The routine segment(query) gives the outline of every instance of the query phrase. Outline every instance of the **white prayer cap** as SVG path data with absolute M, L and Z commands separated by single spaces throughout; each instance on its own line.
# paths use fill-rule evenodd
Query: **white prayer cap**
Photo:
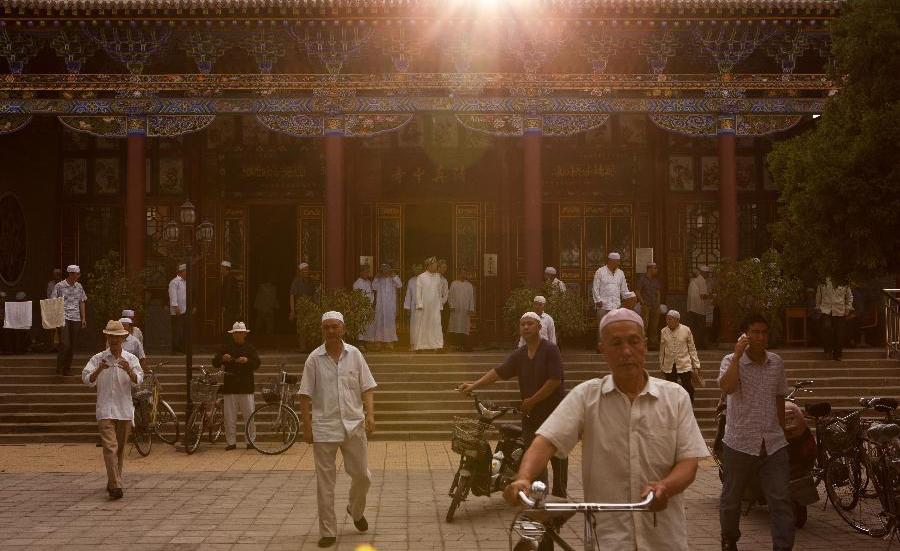
M 383 270 L 391 270 L 391 265 L 387 263 L 383 263 L 380 265 L 380 269 Z
M 660 313 L 665 314 L 669 311 L 669 309 L 666 304 L 661 304 L 659 308 L 660 312 Z
M 646 265 L 647 268 L 652 267 L 656 267 L 658 263 L 650 261 L 652 262 L 648 262 Z
M 26 296 L 26 294 L 24 291 L 20 291 L 16 293 L 15 298 L 17 301 L 21 301 L 25 300 Z
M 251 332 L 247 328 L 245 322 L 236 321 L 238 322 L 234 322 L 232 329 L 227 332 L 229 333 L 247 333 Z
M 118 320 L 118 321 L 124 325 L 127 324 L 131 325 L 132 323 L 133 325 L 133 321 L 131 318 L 127 317 L 123 317 Z
M 666 314 L 667 317 L 671 317 L 675 319 L 679 319 L 680 321 L 680 314 L 677 310 L 671 309 Z
M 543 296 L 539 295 L 534 297 L 533 302 L 536 302 L 542 304 L 546 304 L 546 298 Z
M 321 320 L 323 323 L 328 320 L 337 320 L 344 324 L 344 318 L 342 313 L 335 311 L 328 311 L 323 314 Z
M 231 262 L 227 260 L 223 260 L 220 265 L 223 267 L 231 268 L 232 267 L 232 263 Z
M 637 296 L 635 292 L 631 291 L 628 291 L 622 295 L 622 298 L 627 300 L 628 299 L 634 298 Z
M 557 269 L 551 266 L 549 266 L 545 268 L 544 273 L 549 274 L 556 275 L 557 273 Z
M 541 322 L 541 317 L 537 314 L 534 312 L 530 311 L 525 313 L 521 316 L 520 321 L 526 318 L 530 318 L 535 320 L 540 326 Z
M 122 311 L 121 315 L 122 317 L 133 318 L 135 317 L 135 311 L 130 309 L 126 309 Z
M 298 265 L 298 269 L 302 270 L 305 269 L 309 268 L 309 264 L 305 262 L 302 262 Z
M 638 324 L 643 330 L 644 326 L 641 316 L 634 311 L 628 308 L 619 308 L 611 311 L 602 318 L 599 325 L 599 332 L 602 334 L 604 328 L 611 323 L 626 321 L 630 321 Z
M 184 263 L 177 265 L 177 271 L 186 271 L 187 269 L 187 265 Z
M 80 273 L 80 267 L 74 264 L 72 265 L 67 266 L 67 270 L 66 268 L 67 273 Z
M 707 265 L 702 265 L 698 268 L 700 272 L 711 272 L 711 268 Z
M 608 254 L 608 259 L 611 260 L 621 260 L 621 257 L 619 253 L 615 252 L 612 252 Z

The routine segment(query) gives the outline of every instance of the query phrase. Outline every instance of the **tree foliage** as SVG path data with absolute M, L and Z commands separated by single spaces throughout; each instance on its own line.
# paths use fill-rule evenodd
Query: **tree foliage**
M 548 299 L 544 309 L 554 320 L 556 331 L 558 337 L 571 337 L 580 336 L 591 327 L 592 320 L 585 315 L 585 303 L 576 293 L 566 292 L 560 292 L 553 288 L 549 284 L 545 284 L 542 290 L 524 287 L 512 290 L 504 305 L 503 314 L 505 325 L 508 329 L 511 337 L 517 337 L 519 333 L 519 320 L 525 312 L 533 310 L 533 298 L 539 294 Z
M 335 289 L 317 293 L 313 299 L 302 296 L 298 298 L 295 305 L 296 319 L 298 334 L 317 335 L 321 333 L 321 317 L 324 312 L 331 311 L 337 311 L 343 314 L 345 326 L 345 340 L 354 340 L 374 318 L 374 307 L 365 294 L 359 290 Z
M 126 273 L 121 256 L 116 251 L 111 251 L 96 261 L 88 275 L 86 283 L 89 300 L 89 313 L 101 324 L 105 324 L 109 320 L 118 320 L 122 310 L 127 308 L 134 309 L 139 314 L 143 309 L 141 291 L 143 284 L 143 275 L 136 277 L 129 277 Z
M 774 229 L 790 271 L 820 280 L 829 274 L 840 279 L 900 272 L 900 109 L 900 3 L 895 0 L 857 0 L 844 4 L 844 13 L 832 26 L 834 64 L 832 70 L 840 89 L 829 101 L 824 112 L 810 131 L 776 145 L 768 158 L 774 182 L 781 188 L 779 218 Z

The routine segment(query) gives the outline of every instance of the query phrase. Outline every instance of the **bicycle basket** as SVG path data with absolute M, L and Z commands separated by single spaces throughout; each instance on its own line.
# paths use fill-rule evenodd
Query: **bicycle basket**
M 146 392 L 152 393 L 154 387 L 156 383 L 156 379 L 154 374 L 150 373 L 145 373 L 142 382 L 139 384 L 132 386 L 132 395 L 134 399 L 139 393 Z
M 470 450 L 478 450 L 486 427 L 486 425 L 474 419 L 459 417 L 455 417 L 454 421 L 451 447 L 454 452 L 460 454 Z
M 297 391 L 296 377 L 289 377 L 288 382 L 284 383 L 277 381 L 268 384 L 264 386 L 261 392 L 263 397 L 267 404 L 276 404 L 282 402 L 282 392 L 286 387 L 285 397 L 287 403 L 293 403 L 293 397 Z
M 144 389 L 139 391 L 133 392 L 134 420 L 134 424 L 138 427 L 145 427 L 150 423 L 151 411 L 152 391 Z
M 198 402 L 214 402 L 217 398 L 219 385 L 215 383 L 211 384 L 202 379 L 196 378 L 191 380 L 191 396 L 193 401 Z
M 858 422 L 854 421 L 848 423 L 841 420 L 837 420 L 825 426 L 824 442 L 827 451 L 832 454 L 840 454 L 853 446 L 856 436 Z

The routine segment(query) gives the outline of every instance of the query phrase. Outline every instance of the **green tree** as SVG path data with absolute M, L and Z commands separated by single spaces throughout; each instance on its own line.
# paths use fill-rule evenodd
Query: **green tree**
M 519 333 L 519 320 L 524 313 L 533 309 L 533 298 L 538 295 L 543 295 L 548 299 L 544 310 L 553 317 L 558 338 L 582 336 L 592 325 L 592 321 L 585 313 L 585 302 L 575 293 L 568 292 L 564 293 L 556 291 L 549 284 L 545 284 L 544 288 L 539 290 L 531 288 L 519 288 L 512 290 L 504 305 L 503 314 L 505 325 L 512 336 L 517 337 Z
M 302 296 L 298 298 L 295 307 L 298 334 L 311 335 L 321 335 L 321 317 L 324 312 L 331 311 L 337 311 L 343 314 L 345 326 L 345 339 L 352 342 L 374 318 L 374 309 L 372 304 L 362 291 L 355 289 L 351 291 L 343 289 L 337 289 L 319 293 L 312 299 Z
M 856 0 L 844 4 L 844 13 L 832 26 L 834 64 L 832 70 L 840 91 L 830 99 L 824 112 L 810 131 L 776 145 L 768 158 L 774 181 L 781 189 L 779 219 L 775 226 L 776 239 L 782 244 L 787 267 L 790 271 L 819 281 L 829 274 L 839 279 L 900 272 L 900 108 L 900 3 L 895 0 Z
M 119 320 L 122 309 L 129 308 L 135 309 L 139 314 L 143 309 L 143 303 L 141 295 L 141 290 L 143 286 L 143 276 L 133 277 L 127 276 L 121 256 L 116 251 L 111 251 L 94 263 L 85 283 L 89 297 L 88 306 L 90 317 L 97 320 L 98 324 L 104 325 L 109 320 Z

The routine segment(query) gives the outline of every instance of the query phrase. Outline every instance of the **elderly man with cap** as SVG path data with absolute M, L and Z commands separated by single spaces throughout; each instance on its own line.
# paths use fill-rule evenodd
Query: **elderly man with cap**
M 187 301 L 186 297 L 187 287 L 186 277 L 187 277 L 187 264 L 178 265 L 175 277 L 169 282 L 168 289 L 168 294 L 171 320 L 172 336 L 172 349 L 173 353 L 184 353 L 184 333 L 187 310 Z
M 701 368 L 699 357 L 690 328 L 680 323 L 680 313 L 676 310 L 670 309 L 666 315 L 666 326 L 661 330 L 659 360 L 660 358 L 660 369 L 666 380 L 679 383 L 688 393 L 693 404 L 695 392 L 692 379 L 692 373 L 695 369 L 698 373 Z
M 146 356 L 142 342 L 137 339 L 133 332 L 133 320 L 127 317 L 123 317 L 118 320 L 122 325 L 128 334 L 125 339 L 122 345 L 123 349 L 137 357 L 142 368 L 145 367 Z
M 417 320 L 413 337 L 414 350 L 442 350 L 444 345 L 443 335 L 441 323 L 441 312 L 446 301 L 449 288 L 445 289 L 443 282 L 444 278 L 438 272 L 439 266 L 438 259 L 432 256 L 425 260 L 426 271 L 418 276 L 416 284 L 416 295 L 415 304 Z
M 518 491 L 530 492 L 531 484 L 552 456 L 568 453 L 582 440 L 583 456 L 591 459 L 582 462 L 584 501 L 622 503 L 638 501 L 652 491 L 655 497 L 651 507 L 657 514 L 609 513 L 595 516 L 597 548 L 688 551 L 687 528 L 682 492 L 694 481 L 700 459 L 710 455 L 694 415 L 688 395 L 679 385 L 649 376 L 645 368 L 646 344 L 642 319 L 634 312 L 625 308 L 612 310 L 600 323 L 602 352 L 613 373 L 575 386 L 537 432 L 537 436 L 522 460 L 517 479 L 507 487 L 504 496 L 510 504 L 518 504 Z
M 638 299 L 637 294 L 633 291 L 628 291 L 622 295 L 621 300 L 621 307 L 629 309 L 637 312 L 640 314 L 638 310 Z
M 414 339 L 416 332 L 417 312 L 415 304 L 416 300 L 416 282 L 420 273 L 424 270 L 421 264 L 414 264 L 412 267 L 412 275 L 407 282 L 407 289 L 404 300 L 404 309 L 408 311 L 409 317 L 409 322 L 410 350 L 415 351 L 415 344 Z
M 232 270 L 232 264 L 229 260 L 224 260 L 220 263 L 221 281 L 221 302 L 223 330 L 227 335 L 235 322 L 241 319 L 241 313 L 242 299 L 240 287 L 236 277 Z M 225 342 L 231 341 L 226 335 Z
M 532 305 L 534 311 L 540 318 L 540 337 L 557 346 L 558 345 L 555 329 L 555 321 L 545 310 L 547 299 L 540 295 L 534 297 Z M 520 336 L 517 346 L 521 347 L 526 344 L 524 337 Z
M 535 312 L 527 312 L 520 317 L 519 328 L 520 336 L 524 344 L 508 356 L 501 365 L 487 372 L 477 381 L 463 384 L 458 387 L 459 392 L 468 394 L 477 389 L 493 383 L 499 379 L 505 380 L 517 377 L 522 401 L 520 407 L 523 412 L 523 438 L 527 446 L 534 438 L 537 430 L 550 415 L 565 396 L 564 379 L 564 369 L 560 352 L 557 346 L 541 336 L 541 316 Z M 544 482 L 547 478 L 546 468 L 547 462 L 551 462 L 554 478 L 553 495 L 565 498 L 567 490 L 567 462 L 564 458 L 548 457 L 537 473 Z
M 80 268 L 76 265 L 69 265 L 66 270 L 67 274 L 65 279 L 57 283 L 53 290 L 51 298 L 64 298 L 65 325 L 60 328 L 60 346 L 57 358 L 56 375 L 68 375 L 71 365 L 74 351 L 78 344 L 80 330 L 86 327 L 87 321 L 85 304 L 87 299 L 84 289 L 79 282 L 80 276 Z
M 556 292 L 566 292 L 566 284 L 557 278 L 557 268 L 549 266 L 544 269 L 544 278 L 545 284 L 550 285 L 551 289 Z
M 136 318 L 136 314 L 135 310 L 131 309 L 124 309 L 121 313 L 121 317 L 131 319 L 131 325 L 129 329 L 130 334 L 136 338 L 143 346 L 144 343 L 144 336 L 141 329 L 135 324 Z
M 310 265 L 306 262 L 301 262 L 298 266 L 296 275 L 292 281 L 290 289 L 289 308 L 289 320 L 296 320 L 296 305 L 297 301 L 301 296 L 313 301 L 316 293 L 316 286 L 310 275 Z M 306 335 L 301 332 L 298 335 L 300 351 L 306 351 L 315 346 L 318 337 L 314 335 Z
M 609 311 L 619 308 L 621 304 L 620 297 L 629 291 L 624 273 L 619 267 L 621 260 L 620 254 L 616 252 L 610 252 L 606 265 L 599 267 L 595 273 L 592 286 L 592 294 L 597 314 L 598 324 Z M 598 344 L 601 337 L 598 329 Z
M 367 493 L 371 483 L 367 457 L 367 438 L 375 429 L 374 390 L 377 386 L 361 352 L 355 347 L 343 341 L 345 330 L 343 314 L 331 310 L 323 314 L 321 324 L 324 343 L 309 354 L 305 363 L 299 390 L 305 442 L 313 445 L 317 482 L 317 498 L 320 540 L 318 547 L 330 547 L 336 543 L 337 527 L 334 505 L 336 474 L 335 458 L 339 448 L 342 454 L 344 469 L 351 478 L 347 510 L 357 530 L 364 533 L 369 527 L 364 515 Z
M 96 414 L 108 479 L 106 488 L 111 499 L 119 499 L 123 497 L 123 467 L 128 438 L 134 419 L 134 409 L 132 399 L 132 387 L 143 382 L 143 373 L 137 357 L 122 348 L 128 333 L 119 321 L 110 320 L 103 331 L 106 338 L 107 349 L 91 357 L 82 371 L 82 382 L 97 389 Z
M 374 340 L 378 346 L 384 346 L 389 350 L 393 350 L 394 344 L 398 339 L 396 325 L 398 292 L 402 287 L 402 281 L 389 264 L 381 264 L 380 272 L 374 279 L 371 285 L 376 297 L 375 308 L 374 333 Z
M 706 345 L 706 323 L 708 310 L 710 310 L 710 298 L 706 278 L 710 275 L 711 271 L 709 266 L 703 265 L 698 268 L 696 276 L 689 281 L 687 302 L 688 310 L 685 322 L 691 329 L 696 339 L 697 347 L 702 350 Z
M 656 262 L 649 262 L 646 266 L 646 273 L 641 275 L 638 281 L 636 290 L 641 307 L 641 314 L 647 332 L 649 347 L 654 348 L 658 345 L 659 331 L 659 318 L 661 299 L 661 284 L 658 275 L 658 267 Z
M 236 433 L 237 411 L 240 407 L 243 420 L 248 421 L 254 409 L 254 398 L 255 386 L 254 373 L 260 366 L 261 361 L 255 347 L 246 341 L 249 331 L 244 322 L 236 321 L 228 332 L 231 338 L 221 346 L 212 361 L 214 367 L 224 371 L 224 380 L 221 392 L 224 400 L 224 418 L 226 438 L 226 452 L 236 448 Z M 255 425 L 250 423 L 247 429 L 251 438 L 255 438 Z M 252 446 L 246 442 L 246 446 L 249 450 Z

